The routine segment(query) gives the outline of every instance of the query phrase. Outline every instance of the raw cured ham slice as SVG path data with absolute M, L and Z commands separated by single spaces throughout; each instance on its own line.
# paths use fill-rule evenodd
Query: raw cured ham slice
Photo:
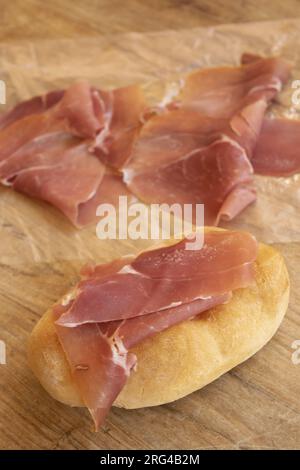
M 134 354 L 120 351 L 112 338 L 106 336 L 101 330 L 100 324 L 88 324 L 75 329 L 70 329 L 61 327 L 57 327 L 57 333 L 63 348 L 67 356 L 75 382 L 82 397 L 93 418 L 95 425 L 95 430 L 99 429 L 116 398 L 126 383 L 132 369 L 136 363 L 136 357 Z
M 78 212 L 77 226 L 80 227 L 86 226 L 95 221 L 97 208 L 101 204 L 111 204 L 114 208 L 118 207 L 120 197 L 126 195 L 128 203 L 136 199 L 128 189 L 122 179 L 121 175 L 113 172 L 106 168 L 104 175 L 93 197 L 86 202 L 80 204 Z
M 241 134 L 236 137 L 233 131 L 224 120 L 215 120 L 193 111 L 185 109 L 179 109 L 151 119 L 144 127 L 137 141 L 129 164 L 123 169 L 124 179 L 133 193 L 146 202 L 175 204 L 205 204 L 205 225 L 217 224 L 222 216 L 234 215 L 255 199 L 255 191 L 251 184 L 253 171 L 245 149 L 240 144 Z M 236 201 L 234 211 L 229 211 L 226 205 L 226 211 L 222 211 L 228 197 L 231 200 L 236 191 L 241 189 L 246 197 Z M 254 142 L 253 133 L 249 127 L 244 132 L 245 147 L 251 148 Z M 246 127 L 243 120 L 238 122 L 237 117 L 232 125 L 236 130 Z M 261 108 L 260 101 L 251 106 Z
M 79 82 L 74 84 L 66 91 L 61 99 L 54 105 L 55 99 L 51 106 L 42 111 L 31 113 L 27 112 L 19 113 L 19 119 L 13 119 L 10 125 L 6 125 L 0 132 L 0 161 L 10 157 L 24 145 L 37 138 L 46 134 L 60 131 L 84 138 L 88 137 L 93 138 L 101 125 L 97 117 L 97 110 L 94 106 L 93 92 L 87 83 L 83 82 Z
M 62 121 L 50 119 L 47 113 L 37 114 L 27 116 L 14 122 L 9 126 L 5 127 L 0 133 L 0 162 L 11 157 L 19 149 L 33 140 L 45 134 L 62 131 L 67 131 L 66 127 Z
M 206 234 L 204 247 L 199 250 L 185 250 L 185 240 L 167 249 L 147 252 L 139 257 L 132 263 L 124 266 L 117 272 L 103 277 L 96 276 L 78 283 L 76 299 L 70 304 L 70 308 L 60 317 L 59 324 L 71 327 L 90 322 L 104 322 L 130 318 L 166 309 L 173 304 L 187 303 L 196 299 L 226 293 L 228 289 L 224 278 L 228 278 L 231 284 L 239 286 L 247 285 L 251 274 L 253 258 L 249 263 L 249 256 L 256 256 L 256 241 L 249 235 L 238 235 L 233 232 L 224 239 L 224 234 L 222 232 L 215 234 Z M 233 258 L 229 259 L 227 254 L 229 250 L 234 253 Z M 214 269 L 217 264 L 218 272 Z
M 106 169 L 102 161 L 93 154 L 92 150 L 97 133 L 103 137 L 102 130 L 106 134 L 105 145 L 109 142 L 110 156 L 123 157 L 130 152 L 132 139 L 137 131 L 137 121 L 141 109 L 142 96 L 138 87 L 131 87 L 110 92 L 101 91 L 90 87 L 87 82 L 77 82 L 63 92 L 58 91 L 24 102 L 2 117 L 0 121 L 0 179 L 3 184 L 10 185 L 16 190 L 51 203 L 63 212 L 75 226 L 83 226 L 95 221 L 97 206 L 101 203 L 117 204 L 119 195 L 131 196 L 120 175 Z
M 287 119 L 275 119 L 265 118 L 263 124 L 260 136 L 251 161 L 256 173 L 269 176 L 289 176 L 300 172 L 300 122 L 295 120 Z
M 65 328 L 57 325 L 56 329 L 58 336 L 69 362 L 74 380 L 93 419 L 96 431 L 104 421 L 113 403 L 123 388 L 137 362 L 136 355 L 127 351 L 138 343 L 177 324 L 194 317 L 205 311 L 229 300 L 229 295 L 224 294 L 207 300 L 199 300 L 183 306 L 121 322 L 111 322 L 107 325 L 96 323 L 82 325 L 76 328 Z
M 260 134 L 252 159 L 252 164 L 256 173 L 268 176 L 288 176 L 300 172 L 300 158 L 298 150 L 300 142 L 298 137 L 300 129 L 298 121 L 286 119 L 276 119 L 264 118 Z M 250 64 L 261 60 L 262 58 L 254 54 L 246 53 L 242 55 L 241 64 Z M 285 66 L 280 75 L 284 78 L 286 72 Z M 277 66 L 282 68 L 282 61 L 277 60 Z
M 130 160 L 123 167 L 124 180 L 133 193 L 146 202 L 173 204 L 204 204 L 205 225 L 217 225 L 222 218 L 227 220 L 235 216 L 256 198 L 255 190 L 252 179 L 253 170 L 250 160 L 257 142 L 268 103 L 281 88 L 289 73 L 289 67 L 282 59 L 256 59 L 256 60 L 240 67 L 224 67 L 197 71 L 188 76 L 180 96 L 181 100 L 177 105 L 177 109 L 170 109 L 146 122 L 134 145 Z
M 105 124 L 102 131 L 98 135 L 94 144 L 94 151 L 104 163 L 114 168 L 118 169 L 126 162 L 130 155 L 133 143 L 140 130 L 142 123 L 142 117 L 146 107 L 144 97 L 141 89 L 138 85 L 133 85 L 128 87 L 117 89 L 110 92 L 99 91 L 99 96 L 105 118 Z
M 17 190 L 51 203 L 63 212 L 76 226 L 81 227 L 96 221 L 96 209 L 100 203 L 105 203 L 117 205 L 119 196 L 125 195 L 132 198 L 132 196 L 123 182 L 120 175 L 109 172 L 101 162 L 88 152 L 89 142 L 81 143 L 81 140 L 64 131 L 42 135 L 23 146 L 8 159 L 0 162 L 0 178 L 3 184 L 10 185 Z
M 123 169 L 125 180 L 130 180 L 135 173 L 156 169 L 161 165 L 164 169 L 169 164 L 186 159 L 196 151 L 204 149 L 219 140 L 232 142 L 235 147 L 242 146 L 250 153 L 256 143 L 266 106 L 264 101 L 260 100 L 248 106 L 230 120 L 212 118 L 184 106 L 174 111 L 167 110 L 149 120 L 142 129 L 140 136 L 135 143 L 131 160 Z
M 24 101 L 17 105 L 11 110 L 7 112 L 0 115 L 0 130 L 18 120 L 30 115 L 40 113 L 50 108 L 55 105 L 60 101 L 64 94 L 64 90 L 55 90 L 43 95 L 34 97 L 28 100 Z
M 94 138 L 103 126 L 102 117 L 102 113 L 98 103 L 98 92 L 92 89 L 88 83 L 84 81 L 80 82 L 77 82 L 70 86 L 65 92 L 59 104 L 53 111 L 53 119 L 62 119 L 67 121 L 70 132 L 81 137 L 88 138 Z
M 218 225 L 223 219 L 230 220 L 256 199 L 253 177 L 253 164 L 257 173 L 275 175 L 288 175 L 299 171 L 299 160 L 295 149 L 297 145 L 297 125 L 285 120 L 264 120 L 266 108 L 289 76 L 289 66 L 279 58 L 264 59 L 247 53 L 242 58 L 242 66 L 198 70 L 188 76 L 176 102 L 144 119 L 147 109 L 141 87 L 134 85 L 110 91 L 99 90 L 82 81 L 73 84 L 65 91 L 58 90 L 22 103 L 9 112 L 0 116 L 0 179 L 3 184 L 56 205 L 77 226 L 84 226 L 96 220 L 96 208 L 101 203 L 117 204 L 119 195 L 133 195 L 145 202 L 162 204 L 193 205 L 193 223 L 203 223 L 196 218 L 196 204 L 205 204 L 205 225 Z M 288 135 L 292 145 L 284 138 Z M 276 132 L 276 139 L 270 138 Z
M 79 225 L 79 208 L 89 201 L 97 191 L 104 175 L 105 168 L 98 159 L 87 151 L 86 144 L 79 144 L 64 153 L 62 157 L 63 163 L 45 166 L 32 167 L 22 171 L 15 177 L 12 184 L 13 188 L 28 195 L 48 202 L 60 209 L 75 225 Z
M 144 275 L 157 279 L 183 280 L 187 279 L 191 280 L 202 276 L 214 275 L 217 285 L 217 277 L 219 273 L 228 272 L 234 268 L 240 266 L 244 266 L 248 263 L 253 263 L 257 255 L 257 243 L 254 237 L 250 234 L 246 232 L 227 232 L 221 231 L 206 231 L 204 235 L 204 242 L 202 248 L 194 247 L 189 250 L 185 239 L 168 247 L 159 248 L 154 250 L 146 251 L 138 256 L 131 263 L 133 269 Z M 224 283 L 233 281 L 225 278 L 221 280 Z M 231 290 L 225 287 L 225 291 Z
M 252 158 L 252 162 L 255 172 L 262 175 L 271 176 L 289 176 L 300 172 L 300 153 L 298 150 L 300 143 L 300 126 L 299 121 L 279 118 L 275 119 L 265 118 L 262 127 L 260 135 Z M 241 64 L 247 64 L 259 61 L 261 57 L 254 54 L 246 53 L 242 55 Z M 277 61 L 278 67 L 282 66 L 282 61 Z M 283 69 L 282 76 L 286 73 Z
M 43 165 L 42 159 L 44 155 L 38 155 L 35 163 L 31 157 L 32 167 L 20 170 L 7 176 L 6 185 L 11 185 L 15 190 L 50 203 L 62 211 L 76 227 L 83 227 L 97 221 L 96 211 L 99 204 L 110 204 L 116 208 L 121 195 L 133 199 L 132 195 L 124 184 L 120 175 L 111 173 L 98 159 L 87 151 L 85 143 L 64 152 L 65 154 L 57 153 L 53 154 L 52 162 L 48 159 Z M 8 162 L 17 165 L 20 161 Z M 3 170 L 0 165 L 0 175 Z
M 205 232 L 203 249 L 187 250 L 184 240 L 172 246 L 145 252 L 135 258 L 124 258 L 105 265 L 84 269 L 85 279 L 81 281 L 71 296 L 55 307 L 53 312 L 58 336 L 72 370 L 72 374 L 84 401 L 94 419 L 96 430 L 101 425 L 115 399 L 123 388 L 130 373 L 136 364 L 136 356 L 129 350 L 144 340 L 176 324 L 195 317 L 204 311 L 228 301 L 232 290 L 250 285 L 254 280 L 253 266 L 257 252 L 257 244 L 253 237 L 245 233 L 213 232 Z M 178 290 L 180 285 L 196 285 L 198 289 L 189 289 L 194 294 L 183 302 L 174 302 L 162 309 L 147 313 L 148 299 L 144 297 L 142 286 L 149 278 L 162 280 L 163 278 L 173 283 Z M 136 310 L 137 316 L 130 316 L 120 308 L 118 314 L 112 321 L 111 310 L 118 301 L 122 303 L 125 291 L 121 284 L 105 308 L 100 297 L 94 298 L 96 293 L 88 288 L 95 283 L 114 282 L 119 278 L 131 283 L 131 276 L 138 272 L 139 279 L 135 294 L 130 296 L 131 303 L 136 305 L 137 296 L 141 299 L 140 305 L 141 313 Z M 84 309 L 84 303 L 77 312 L 77 322 L 68 326 L 62 322 L 77 303 L 77 299 L 84 292 L 90 308 Z M 214 287 L 210 286 L 214 294 L 204 297 L 206 279 L 214 276 Z M 122 307 L 132 311 L 130 303 Z M 97 318 L 94 316 L 96 303 L 98 306 Z M 158 294 L 164 299 L 165 291 Z M 81 316 L 89 321 L 83 323 Z M 165 303 L 171 302 L 169 298 Z
M 36 97 L 15 107 L 12 111 L 0 117 L 0 177 L 3 184 L 11 185 L 14 189 L 49 202 L 57 207 L 77 226 L 84 226 L 96 219 L 96 209 L 100 202 L 116 203 L 120 195 L 131 195 L 120 176 L 105 169 L 103 163 L 92 153 L 92 149 L 98 145 L 97 150 L 104 160 L 108 158 L 110 166 L 118 166 L 118 162 L 128 158 L 133 140 L 140 125 L 140 115 L 144 107 L 141 91 L 135 86 L 109 92 L 93 89 L 85 82 L 77 82 L 64 91 L 51 92 L 42 97 Z
M 205 311 L 218 305 L 228 302 L 231 297 L 231 293 L 225 293 L 217 296 L 213 296 L 206 299 L 200 299 L 187 303 L 160 311 L 122 321 L 109 322 L 101 324 L 101 329 L 107 336 L 112 337 L 117 335 L 123 341 L 123 345 L 127 350 L 134 347 L 142 341 L 177 324 L 195 317 Z
M 248 184 L 246 183 L 238 185 L 232 189 L 225 199 L 219 211 L 217 219 L 216 224 L 218 224 L 220 219 L 225 220 L 223 221 L 231 220 L 237 216 L 243 209 L 256 200 L 256 191 L 254 187 L 253 189 L 252 181 Z
M 79 144 L 80 140 L 74 137 L 70 134 L 66 132 L 52 132 L 40 136 L 31 140 L 26 144 L 20 147 L 17 151 L 12 154 L 10 158 L 5 159 L 0 162 L 0 179 L 3 184 L 8 185 L 12 184 L 15 177 L 23 171 L 33 168 L 46 168 L 63 163 L 64 157 L 64 152 Z
M 182 93 L 182 102 L 187 105 L 191 106 L 206 115 L 214 117 L 230 118 L 237 112 L 247 106 L 248 104 L 261 99 L 269 101 L 281 90 L 282 84 L 286 82 L 289 76 L 290 70 L 290 66 L 283 60 L 279 58 L 274 58 L 260 59 L 256 58 L 239 67 L 226 67 L 202 69 L 191 74 L 187 78 Z

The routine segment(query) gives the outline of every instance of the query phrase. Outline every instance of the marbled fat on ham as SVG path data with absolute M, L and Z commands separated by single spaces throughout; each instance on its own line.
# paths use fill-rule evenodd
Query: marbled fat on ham
M 254 279 L 254 264 L 257 253 L 257 243 L 250 234 L 239 232 L 205 232 L 203 249 L 186 250 L 186 239 L 171 246 L 145 252 L 134 258 L 122 258 L 111 263 L 84 270 L 84 276 L 68 299 L 54 308 L 54 317 L 58 336 L 70 365 L 74 379 L 82 396 L 84 402 L 92 414 L 97 429 L 102 423 L 115 399 L 122 389 L 136 362 L 136 356 L 129 350 L 142 341 L 176 324 L 193 318 L 204 311 L 228 301 L 234 289 L 248 286 Z

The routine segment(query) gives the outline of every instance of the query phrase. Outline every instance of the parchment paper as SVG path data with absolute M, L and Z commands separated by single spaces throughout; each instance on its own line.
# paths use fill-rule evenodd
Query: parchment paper
M 300 20 L 286 20 L 285 21 L 238 25 L 225 25 L 212 28 L 200 28 L 144 34 L 135 33 L 92 39 L 27 42 L 0 45 L 0 78 L 7 83 L 7 108 L 19 101 L 55 88 L 67 86 L 74 80 L 85 78 L 98 87 L 112 88 L 134 83 L 141 83 L 150 102 L 154 104 L 176 89 L 179 80 L 187 73 L 195 68 L 239 63 L 241 53 L 246 51 L 265 55 L 280 55 L 293 63 L 293 80 L 300 79 Z M 55 209 L 46 204 L 16 193 L 12 189 L 0 187 L 0 258 L 2 263 L 28 263 L 61 259 L 102 260 L 137 250 L 150 242 L 113 241 L 108 244 L 97 239 L 94 226 L 80 230 L 74 229 L 66 219 Z M 300 240 L 300 175 L 287 178 L 255 177 L 258 191 L 257 203 L 248 208 L 232 222 L 225 226 L 248 229 L 263 242 L 287 242 Z M 299 111 L 292 103 L 291 99 L 293 91 L 290 81 L 275 104 L 269 113 L 299 119 Z

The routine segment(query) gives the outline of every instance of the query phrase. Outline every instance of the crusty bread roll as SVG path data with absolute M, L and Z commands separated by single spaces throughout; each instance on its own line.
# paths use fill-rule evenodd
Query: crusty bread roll
M 283 258 L 274 248 L 260 244 L 256 267 L 256 285 L 235 291 L 229 303 L 212 309 L 193 320 L 187 321 L 158 334 L 142 343 L 133 350 L 138 359 L 137 370 L 132 372 L 127 384 L 114 403 L 115 406 L 131 409 L 159 405 L 176 400 L 208 384 L 254 354 L 271 339 L 281 323 L 288 305 L 289 293 L 289 278 Z M 53 398 L 71 406 L 83 406 L 82 400 L 72 379 L 69 366 L 56 334 L 50 308 L 36 326 L 31 336 L 29 344 L 29 364 L 43 386 Z

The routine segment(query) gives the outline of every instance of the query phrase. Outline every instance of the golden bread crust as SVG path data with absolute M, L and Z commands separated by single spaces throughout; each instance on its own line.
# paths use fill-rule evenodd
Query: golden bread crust
M 287 309 L 289 297 L 289 278 L 284 261 L 280 253 L 271 247 L 260 244 L 256 266 L 256 283 L 251 287 L 235 291 L 229 303 L 212 309 L 193 320 L 187 321 L 173 327 L 146 340 L 133 350 L 138 359 L 137 370 L 132 373 L 125 387 L 113 405 L 130 409 L 159 405 L 176 400 L 208 384 L 254 354 L 270 340 L 278 328 Z M 51 313 L 52 309 L 49 309 L 33 330 L 29 344 L 29 363 L 37 378 L 52 397 L 71 406 L 84 406 L 72 378 L 69 366 L 56 334 Z

